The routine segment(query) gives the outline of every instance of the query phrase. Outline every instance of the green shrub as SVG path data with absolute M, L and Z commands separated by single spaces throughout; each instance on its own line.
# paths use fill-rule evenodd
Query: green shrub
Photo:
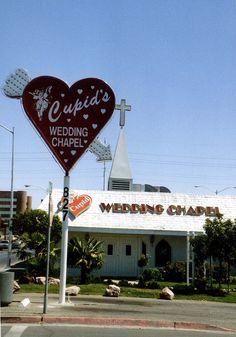
M 216 288 L 212 288 L 210 289 L 209 289 L 206 291 L 207 295 L 213 296 L 216 297 L 214 296 L 219 297 L 217 296 L 221 297 L 225 297 L 227 293 L 228 292 L 224 289 Z
M 153 280 L 157 281 L 161 281 L 163 280 L 162 275 L 162 274 L 158 268 L 147 268 L 146 270 L 145 268 L 140 277 L 143 281 L 147 282 L 148 281 L 153 281 Z
M 230 283 L 234 285 L 236 284 L 236 277 L 235 276 L 231 276 L 230 279 Z
M 146 268 L 148 269 L 144 269 L 139 279 L 138 287 L 140 288 L 159 289 L 160 289 L 160 285 L 158 282 L 158 281 L 162 281 L 162 275 L 159 269 L 157 268 Z
M 198 291 L 203 292 L 205 292 L 207 287 L 207 281 L 204 279 L 195 279 L 194 283 L 194 287 L 198 289 Z
M 95 284 L 100 283 L 102 282 L 100 277 L 98 277 L 92 274 L 89 274 L 86 279 L 86 284 Z M 81 284 L 81 277 L 79 276 L 67 276 L 67 283 L 70 284 L 78 285 Z
M 195 294 L 197 293 L 197 289 L 195 288 L 191 285 L 187 286 L 189 285 L 184 285 L 176 284 L 175 286 L 174 284 L 173 291 L 175 295 L 179 294 L 184 295 L 190 295 Z
M 146 287 L 146 283 L 142 278 L 141 276 L 139 279 L 139 281 L 137 287 L 140 288 L 145 289 Z
M 217 281 L 215 282 L 219 283 L 221 279 L 221 282 L 226 283 L 227 283 L 227 266 L 224 262 L 224 264 L 222 264 L 221 269 L 219 265 L 214 265 L 213 268 L 212 272 L 213 278 Z
M 173 282 L 184 282 L 186 278 L 186 263 L 181 261 L 178 262 L 170 263 L 160 269 L 163 277 L 164 281 Z
M 159 283 L 155 280 L 150 280 L 152 281 L 146 282 L 146 288 L 151 289 L 160 289 L 161 287 Z

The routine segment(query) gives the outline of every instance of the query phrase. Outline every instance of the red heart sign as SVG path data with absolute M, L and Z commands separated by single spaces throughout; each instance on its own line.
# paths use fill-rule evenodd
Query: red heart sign
M 57 78 L 49 76 L 42 76 L 34 79 L 28 83 L 24 90 L 22 98 L 24 109 L 27 115 L 42 137 L 57 160 L 66 172 L 68 173 L 75 163 L 83 154 L 112 116 L 115 106 L 115 97 L 114 93 L 108 84 L 101 80 L 96 78 L 88 78 L 80 80 L 75 83 L 70 87 L 63 81 Z
M 69 209 L 72 214 L 76 217 L 78 216 L 89 208 L 92 202 L 92 198 L 88 195 L 83 195 L 85 194 L 78 196 L 77 195 L 69 205 Z

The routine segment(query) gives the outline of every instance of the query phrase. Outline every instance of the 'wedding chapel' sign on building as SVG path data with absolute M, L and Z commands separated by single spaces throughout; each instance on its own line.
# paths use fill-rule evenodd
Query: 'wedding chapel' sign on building
M 30 81 L 23 90 L 22 100 L 24 109 L 27 115 L 63 169 L 68 173 L 75 163 L 84 153 L 110 119 L 113 113 L 115 106 L 115 96 L 113 91 L 109 85 L 102 80 L 95 78 L 88 78 L 80 80 L 75 83 L 70 87 L 63 80 L 50 76 L 40 76 Z

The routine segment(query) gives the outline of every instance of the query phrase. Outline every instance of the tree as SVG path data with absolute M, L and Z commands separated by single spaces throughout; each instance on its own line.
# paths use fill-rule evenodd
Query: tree
M 236 224 L 229 220 L 227 220 L 225 224 L 225 237 L 228 239 L 225 241 L 224 256 L 225 254 L 224 258 L 227 264 L 227 278 L 228 290 L 229 292 L 230 276 L 231 270 L 233 265 L 235 264 L 236 258 Z
M 220 288 L 222 283 L 223 277 L 223 264 L 226 263 L 227 265 L 227 278 L 228 286 L 229 288 L 230 273 L 232 266 L 235 262 L 236 256 L 236 223 L 229 219 L 225 220 L 221 214 L 212 219 L 207 218 L 204 226 L 205 234 L 197 236 L 191 240 L 196 259 L 196 264 L 200 264 L 204 262 L 204 260 L 209 259 L 210 263 L 210 275 L 212 275 L 211 270 L 212 268 L 211 263 L 212 259 L 217 260 L 219 264 L 219 273 L 218 277 L 219 285 Z
M 204 279 L 205 277 L 205 271 L 204 264 L 208 257 L 209 257 L 209 253 L 207 245 L 207 237 L 205 234 L 201 234 L 191 238 L 191 245 L 193 249 L 195 261 L 196 273 L 197 277 L 199 277 L 199 279 Z
M 104 252 L 102 248 L 103 242 L 90 237 L 91 236 L 86 236 L 85 239 L 80 240 L 79 235 L 70 239 L 68 249 L 68 265 L 76 265 L 80 267 L 81 275 L 81 282 L 82 284 L 86 283 L 88 279 L 88 275 L 95 269 L 99 269 L 102 267 L 104 260 Z
M 49 222 L 49 218 L 47 212 L 40 210 L 31 210 L 26 212 L 23 214 L 16 214 L 13 219 L 13 235 L 17 236 L 21 244 L 21 245 L 17 253 L 20 259 L 26 260 L 28 272 L 34 276 L 38 276 L 40 272 L 40 274 L 45 274 L 46 270 L 47 246 L 47 237 Z M 58 216 L 54 216 L 53 219 L 51 231 L 50 254 L 50 271 L 51 275 L 53 274 L 60 250 L 57 246 L 61 238 L 61 228 L 62 224 Z M 32 257 L 32 251 L 34 251 L 34 255 Z
M 231 239 L 231 233 L 235 224 L 229 219 L 225 220 L 221 214 L 213 219 L 206 219 L 206 222 L 204 228 L 207 238 L 207 246 L 209 251 L 209 255 L 218 260 L 219 266 L 219 287 L 221 287 L 223 276 L 223 263 L 227 261 L 228 269 L 230 272 L 232 259 L 235 254 L 235 248 Z
M 222 261 L 226 263 L 227 267 L 227 278 L 228 288 L 229 290 L 230 276 L 231 269 L 236 259 L 236 223 L 229 219 L 228 220 L 224 220 L 222 215 L 218 220 L 218 224 L 214 223 L 208 223 L 206 229 L 209 235 L 213 235 L 212 231 L 213 230 L 209 231 L 209 227 L 213 226 L 215 233 L 216 241 L 212 240 L 214 245 L 213 250 L 213 256 L 218 258 L 220 266 L 219 270 L 220 276 L 220 281 L 222 278 Z M 214 254 L 214 248 L 218 252 L 218 256 Z

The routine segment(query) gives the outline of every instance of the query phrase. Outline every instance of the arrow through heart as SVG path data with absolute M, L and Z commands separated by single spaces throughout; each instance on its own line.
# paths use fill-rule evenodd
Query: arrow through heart
M 70 87 L 63 80 L 49 76 L 41 76 L 30 81 L 24 90 L 22 98 L 23 106 L 26 114 L 37 130 L 63 169 L 68 173 L 78 160 L 84 153 L 112 116 L 115 106 L 115 96 L 113 91 L 109 85 L 100 79 L 94 78 L 88 78 L 80 80 L 75 83 Z

